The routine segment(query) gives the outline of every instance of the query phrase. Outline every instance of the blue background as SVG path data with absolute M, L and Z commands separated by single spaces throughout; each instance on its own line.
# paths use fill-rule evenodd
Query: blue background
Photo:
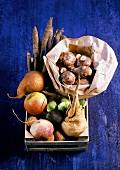
M 24 140 L 24 124 L 20 123 L 12 112 L 13 107 L 20 119 L 25 120 L 25 112 L 23 106 L 23 98 L 19 100 L 12 100 L 8 98 L 6 94 L 10 92 L 10 95 L 15 96 L 17 87 L 20 81 L 27 72 L 26 55 L 28 51 L 32 54 L 32 35 L 33 27 L 36 26 L 41 40 L 47 23 L 50 17 L 53 16 L 53 22 L 54 32 L 58 29 L 64 28 L 64 35 L 71 38 L 78 38 L 85 35 L 91 35 L 106 41 L 113 49 L 116 55 L 119 64 L 120 61 L 120 5 L 119 0 L 60 0 L 62 1 L 54 0 L 5 0 L 0 0 L 0 170 L 50 170 L 97 170 L 120 170 L 120 92 L 120 67 L 118 66 L 112 79 L 106 91 L 105 91 L 99 95 L 89 99 L 89 136 L 90 136 L 88 149 L 83 152 L 66 152 L 64 153 L 60 152 L 56 153 L 38 152 L 33 153 L 25 151 Z

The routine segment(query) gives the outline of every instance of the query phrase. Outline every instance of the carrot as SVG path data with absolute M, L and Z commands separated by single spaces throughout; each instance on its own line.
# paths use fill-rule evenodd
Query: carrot
M 34 61 L 34 70 L 37 70 L 37 61 L 39 54 L 39 38 L 38 31 L 36 27 L 37 26 L 34 26 L 33 31 L 33 36 L 32 34 L 33 40 L 33 47 Z

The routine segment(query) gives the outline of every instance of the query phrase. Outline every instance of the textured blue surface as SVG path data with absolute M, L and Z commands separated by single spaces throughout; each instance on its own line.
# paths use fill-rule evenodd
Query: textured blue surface
M 63 153 L 41 153 L 43 152 L 35 153 L 29 153 L 25 151 L 24 140 L 24 124 L 20 123 L 13 114 L 11 110 L 14 108 L 18 116 L 23 120 L 25 119 L 25 112 L 23 108 L 23 102 L 24 98 L 19 100 L 11 100 L 7 98 L 6 93 L 9 93 L 15 96 L 17 87 L 22 77 L 27 73 L 26 58 L 26 54 L 29 50 L 32 54 L 32 34 L 33 28 L 36 24 L 41 39 L 50 15 L 53 17 L 53 24 L 54 30 L 64 28 L 65 32 L 64 33 L 67 37 L 76 38 L 86 35 L 91 35 L 99 38 L 107 42 L 112 47 L 115 52 L 119 64 L 120 61 L 120 5 L 119 0 L 67 0 L 63 1 L 53 0 L 48 1 L 46 0 L 5 0 L 7 1 L 0 0 L 0 170 L 44 170 L 90 170 L 120 170 L 120 67 L 118 66 L 114 75 L 106 91 L 97 96 L 89 99 L 89 132 L 90 140 L 88 148 L 85 152 Z

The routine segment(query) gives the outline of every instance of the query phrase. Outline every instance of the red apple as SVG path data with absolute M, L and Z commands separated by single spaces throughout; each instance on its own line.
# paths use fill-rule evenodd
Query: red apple
M 30 114 L 35 115 L 41 114 L 44 110 L 47 105 L 47 99 L 45 95 L 39 92 L 33 92 L 29 94 L 28 94 L 25 99 L 24 102 L 24 107 L 26 111 Z

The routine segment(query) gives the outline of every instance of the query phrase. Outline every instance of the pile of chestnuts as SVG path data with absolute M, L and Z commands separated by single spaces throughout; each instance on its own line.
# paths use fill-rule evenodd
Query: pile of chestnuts
M 90 84 L 92 80 L 94 71 L 93 69 L 92 60 L 91 58 L 85 55 L 78 54 L 70 52 L 62 52 L 56 64 L 57 64 L 58 68 L 59 68 L 60 80 L 62 84 L 72 85 L 76 84 L 76 80 L 78 79 L 78 76 L 80 76 L 80 84 L 83 85 Z

